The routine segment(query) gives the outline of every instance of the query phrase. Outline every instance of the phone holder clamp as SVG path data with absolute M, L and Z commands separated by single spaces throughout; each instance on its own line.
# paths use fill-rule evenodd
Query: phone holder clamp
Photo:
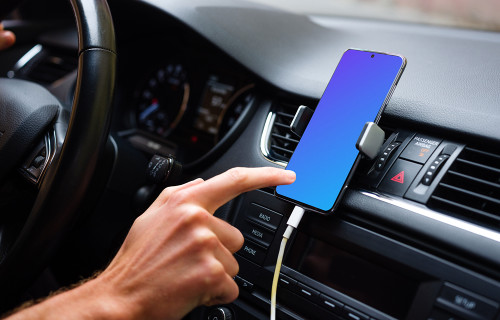
M 366 122 L 356 143 L 356 148 L 364 155 L 371 159 L 375 158 L 379 152 L 383 144 L 385 136 L 385 132 L 374 122 Z M 298 109 L 290 125 L 290 130 L 299 137 L 301 137 L 305 130 L 314 112 L 311 108 L 301 105 Z

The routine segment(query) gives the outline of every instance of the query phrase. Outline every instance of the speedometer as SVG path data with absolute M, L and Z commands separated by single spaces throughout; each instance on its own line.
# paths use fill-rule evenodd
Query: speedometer
M 170 63 L 156 69 L 151 73 L 138 92 L 137 97 L 138 102 L 135 114 L 135 118 L 138 128 L 145 131 L 165 138 L 177 125 L 180 121 L 186 109 L 189 97 L 190 86 L 187 80 L 187 74 L 184 67 L 179 63 Z

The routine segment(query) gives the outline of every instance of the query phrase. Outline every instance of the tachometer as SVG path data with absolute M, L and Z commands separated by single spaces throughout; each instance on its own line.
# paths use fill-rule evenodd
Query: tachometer
M 189 97 L 190 86 L 187 80 L 187 74 L 183 66 L 178 63 L 170 63 L 157 69 L 151 73 L 147 80 L 137 94 L 138 104 L 135 114 L 135 118 L 138 128 L 145 131 L 165 138 L 177 125 L 180 121 L 186 109 Z
M 218 118 L 218 124 L 217 141 L 223 138 L 237 122 L 240 117 L 243 113 L 249 106 L 254 99 L 254 94 L 252 89 L 254 88 L 254 84 L 249 84 L 236 92 L 227 103 L 228 106 L 223 111 Z

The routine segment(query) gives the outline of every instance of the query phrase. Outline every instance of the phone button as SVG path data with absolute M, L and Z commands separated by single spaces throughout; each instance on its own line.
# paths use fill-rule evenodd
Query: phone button
M 385 192 L 399 196 L 403 196 L 406 191 L 422 167 L 421 165 L 411 162 L 404 160 L 398 159 L 391 168 L 385 176 L 380 184 L 378 189 Z
M 237 252 L 240 256 L 244 257 L 253 262 L 257 263 L 258 265 L 262 265 L 265 259 L 267 254 L 267 250 L 264 248 L 246 239 L 245 240 L 243 247 Z

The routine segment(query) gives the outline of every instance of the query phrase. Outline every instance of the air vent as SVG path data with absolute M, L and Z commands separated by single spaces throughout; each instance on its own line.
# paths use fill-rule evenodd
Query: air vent
M 481 225 L 500 230 L 500 155 L 471 148 L 465 148 L 460 155 L 454 162 L 440 183 L 430 199 L 428 206 L 439 211 L 444 211 L 453 215 Z
M 28 52 L 16 65 L 15 70 L 10 74 L 14 77 L 34 81 L 43 84 L 50 84 L 62 78 L 77 69 L 78 61 L 77 52 L 70 50 L 55 48 L 49 48 L 38 45 Z M 35 48 L 37 49 L 35 54 L 31 53 Z
M 290 130 L 290 125 L 299 106 L 298 104 L 294 104 L 281 102 L 274 102 L 267 119 L 265 132 L 263 133 L 262 142 L 262 151 L 267 158 L 273 161 L 284 163 L 288 162 L 296 147 L 300 139 Z

